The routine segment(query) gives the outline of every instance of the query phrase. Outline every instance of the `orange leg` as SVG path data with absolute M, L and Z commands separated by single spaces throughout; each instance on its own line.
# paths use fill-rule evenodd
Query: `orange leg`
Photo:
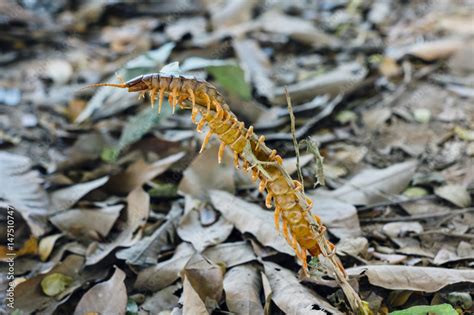
M 267 182 L 265 179 L 262 179 L 259 184 L 258 190 L 262 193 L 264 190 L 266 186 Z
M 192 105 L 192 113 L 191 118 L 193 123 L 195 123 L 195 119 L 198 112 L 198 111 L 196 107 L 195 100 L 195 95 L 192 89 L 190 87 L 186 92 L 188 93 L 191 99 Z
M 237 152 L 234 152 L 234 167 L 237 169 L 239 169 L 240 165 L 239 164 L 239 156 Z
M 260 146 L 261 145 L 263 144 L 265 140 L 265 136 L 261 135 L 258 140 L 255 150 L 255 151 L 259 151 L 258 150 Z
M 275 207 L 274 216 L 274 221 L 277 232 L 278 230 L 279 232 L 280 228 L 279 224 L 280 220 L 281 208 L 278 206 Z
M 150 104 L 153 109 L 154 105 L 154 102 L 156 97 L 157 89 L 152 89 L 152 91 L 151 89 L 149 93 L 150 95 Z
M 284 219 L 282 220 L 283 224 L 282 230 L 284 238 L 285 238 L 288 243 L 288 244 L 292 244 L 292 241 L 289 234 L 288 229 L 287 221 Z
M 223 142 L 222 141 L 219 147 L 218 156 L 218 162 L 219 164 L 223 161 L 222 160 L 223 157 L 226 144 Z
M 202 129 L 206 122 L 207 121 L 203 118 L 205 117 L 202 117 L 198 124 L 196 129 L 199 133 L 202 132 Z
M 209 141 L 211 136 L 212 136 L 212 132 L 213 131 L 209 130 L 204 139 L 200 150 L 199 153 L 202 153 L 204 150 Z
M 265 202 L 267 208 L 271 208 L 272 207 L 272 203 L 273 193 L 270 191 L 268 191 Z
M 158 114 L 161 113 L 162 105 L 164 97 L 164 90 L 162 89 L 160 89 L 159 94 L 158 112 Z

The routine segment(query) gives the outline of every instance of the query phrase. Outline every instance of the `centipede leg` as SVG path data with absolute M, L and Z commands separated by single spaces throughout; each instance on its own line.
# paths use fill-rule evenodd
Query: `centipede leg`
M 204 150 L 209 141 L 211 136 L 212 136 L 212 132 L 213 131 L 209 130 L 204 139 L 201 147 L 199 153 L 202 153 Z
M 170 95 L 171 99 L 172 97 L 170 104 L 172 107 L 172 112 L 174 115 L 176 107 L 176 106 L 178 102 L 177 88 L 173 89 L 171 94 Z
M 199 122 L 196 128 L 196 129 L 199 133 L 202 132 L 202 129 L 206 122 L 206 119 L 205 121 L 204 116 Z
M 277 232 L 278 231 L 280 230 L 280 226 L 279 223 L 280 221 L 281 207 L 278 206 L 278 204 L 275 208 L 274 215 L 274 221 Z
M 211 100 L 207 94 L 203 93 L 202 95 L 205 100 L 207 107 L 208 113 L 211 109 Z
M 193 123 L 195 123 L 195 120 L 198 113 L 198 109 L 196 108 L 195 99 L 195 95 L 192 89 L 190 87 L 188 90 L 187 88 L 187 93 L 188 93 L 191 99 L 192 105 L 192 113 L 191 118 Z
M 263 192 L 266 186 L 267 182 L 265 179 L 261 179 L 260 184 L 259 182 L 259 186 L 258 188 L 259 192 Z
M 255 168 L 252 168 L 252 174 L 251 178 L 254 183 L 258 178 L 259 176 L 259 171 Z
M 223 142 L 222 141 L 219 147 L 218 156 L 218 162 L 219 164 L 223 161 L 222 160 L 223 157 L 226 144 Z
M 272 203 L 273 193 L 270 191 L 268 191 L 265 202 L 265 204 L 267 208 L 271 208 L 272 207 Z
M 265 140 L 265 136 L 261 135 L 258 140 L 257 144 L 255 148 L 255 151 L 258 151 L 260 146 L 261 144 L 262 146 Z
M 280 165 L 282 165 L 283 161 L 281 157 L 278 154 L 277 156 L 277 152 L 274 148 L 274 150 L 272 150 L 270 155 L 269 158 L 271 160 L 275 161 Z
M 146 93 L 146 91 L 141 91 L 140 93 L 139 91 L 138 100 L 139 100 L 145 97 Z
M 253 130 L 254 130 L 253 126 L 250 126 L 247 131 L 246 136 L 245 134 L 245 139 L 248 140 L 251 136 L 253 134 Z
M 302 186 L 301 182 L 300 182 L 297 180 L 293 180 L 293 185 L 294 183 L 295 189 L 296 191 L 300 191 L 302 190 Z
M 281 221 L 283 221 L 283 224 L 282 229 L 283 235 L 288 244 L 291 244 L 292 242 L 292 241 L 289 235 L 288 229 L 288 225 L 286 220 L 285 219 Z
M 164 98 L 164 90 L 162 89 L 160 89 L 159 93 L 158 110 L 158 114 L 162 113 L 161 112 L 163 102 Z
M 149 93 L 150 95 L 150 103 L 152 109 L 154 106 L 154 102 L 156 97 L 157 89 L 152 89 L 152 91 L 151 89 Z
M 239 154 L 236 152 L 234 152 L 234 167 L 237 169 L 239 169 L 240 165 L 239 164 Z

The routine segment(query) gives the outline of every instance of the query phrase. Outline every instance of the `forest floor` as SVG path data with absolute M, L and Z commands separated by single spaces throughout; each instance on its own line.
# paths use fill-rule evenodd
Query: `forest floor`
M 307 1 L 166 1 L 137 4 L 38 0 L 0 3 L 0 155 L 1 255 L 0 312 L 19 314 L 85 314 L 159 314 L 328 314 L 351 313 L 344 294 L 321 260 L 310 260 L 310 277 L 304 275 L 293 251 L 274 226 L 272 209 L 265 209 L 265 198 L 243 170 L 234 168 L 232 153 L 226 151 L 221 165 L 217 163 L 219 143 L 214 137 L 202 154 L 198 153 L 205 134 L 196 132 L 188 111 L 178 110 L 173 116 L 167 101 L 160 116 L 149 105 L 149 98 L 137 99 L 137 94 L 109 87 L 82 89 L 89 84 L 127 80 L 141 74 L 171 70 L 180 72 L 212 83 L 224 96 L 232 111 L 283 157 L 286 168 L 296 180 L 300 167 L 306 193 L 314 202 L 313 213 L 320 216 L 354 287 L 376 315 L 421 305 L 437 305 L 417 312 L 414 308 L 402 314 L 448 314 L 473 312 L 474 262 L 474 13 L 472 1 L 316 1 L 314 5 Z M 285 95 L 286 86 L 291 97 L 298 141 L 310 139 L 318 147 L 323 160 L 317 158 L 302 142 L 298 166 Z M 15 294 L 7 290 L 15 283 Z

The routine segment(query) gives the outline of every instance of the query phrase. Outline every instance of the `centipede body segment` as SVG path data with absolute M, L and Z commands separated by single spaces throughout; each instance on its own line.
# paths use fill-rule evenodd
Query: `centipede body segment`
M 307 270 L 307 251 L 313 256 L 317 256 L 322 252 L 316 236 L 324 232 L 324 228 L 321 224 L 318 231 L 311 223 L 311 213 L 312 201 L 306 197 L 302 202 L 296 193 L 302 188 L 302 184 L 296 180 L 288 181 L 281 170 L 282 159 L 275 150 L 268 152 L 262 149 L 265 138 L 262 136 L 258 138 L 253 134 L 253 127 L 245 128 L 244 123 L 239 121 L 230 110 L 223 97 L 214 86 L 205 81 L 182 76 L 176 76 L 160 73 L 154 73 L 139 76 L 131 80 L 119 84 L 99 83 L 90 86 L 107 86 L 123 88 L 127 88 L 129 92 L 149 92 L 151 106 L 153 107 L 158 97 L 158 112 L 161 111 L 164 98 L 166 95 L 174 111 L 175 107 L 190 108 L 184 102 L 190 102 L 192 111 L 192 121 L 197 124 L 197 130 L 201 131 L 204 125 L 208 124 L 209 130 L 205 137 L 200 151 L 202 152 L 212 135 L 216 135 L 221 142 L 218 155 L 219 163 L 224 153 L 225 147 L 229 147 L 234 153 L 234 165 L 239 168 L 239 161 L 243 161 L 242 168 L 247 171 L 251 171 L 253 181 L 260 180 L 259 187 L 260 191 L 266 190 L 267 194 L 265 201 L 267 208 L 275 207 L 274 216 L 276 229 L 280 231 L 280 221 L 283 235 L 302 263 L 304 270 Z M 256 161 L 249 161 L 243 153 L 246 149 L 250 150 Z M 326 241 L 329 248 L 334 249 L 334 245 Z M 321 223 L 319 217 L 314 216 L 314 221 Z M 195 121 L 200 112 L 201 114 L 201 121 Z M 206 111 L 200 111 L 199 106 L 205 107 Z

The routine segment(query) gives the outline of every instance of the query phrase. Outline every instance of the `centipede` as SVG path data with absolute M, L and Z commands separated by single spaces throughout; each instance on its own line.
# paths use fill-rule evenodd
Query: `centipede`
M 209 82 L 190 77 L 159 72 L 138 76 L 126 82 L 120 78 L 121 83 L 99 83 L 86 86 L 86 88 L 97 87 L 107 87 L 126 88 L 130 92 L 138 92 L 142 98 L 148 92 L 151 106 L 155 106 L 156 99 L 158 99 L 158 106 L 157 113 L 161 112 L 165 96 L 174 113 L 177 106 L 184 109 L 192 109 L 191 120 L 197 125 L 196 130 L 202 133 L 202 128 L 207 124 L 209 130 L 205 136 L 200 151 L 204 150 L 212 135 L 216 135 L 220 141 L 218 153 L 218 162 L 221 162 L 226 146 L 232 150 L 234 157 L 234 166 L 250 173 L 253 181 L 259 181 L 258 188 L 261 193 L 266 192 L 265 205 L 269 208 L 274 208 L 274 222 L 277 231 L 281 231 L 288 244 L 292 247 L 297 257 L 301 262 L 304 271 L 308 272 L 308 265 L 307 261 L 308 253 L 312 256 L 317 256 L 322 253 L 327 256 L 335 254 L 335 246 L 325 238 L 322 244 L 320 236 L 325 232 L 325 228 L 318 216 L 311 214 L 312 200 L 303 194 L 301 181 L 290 179 L 282 169 L 283 158 L 265 145 L 265 137 L 255 135 L 253 126 L 246 127 L 231 111 L 222 94 Z M 344 271 L 343 267 L 339 264 L 340 269 Z M 196 119 L 200 113 L 200 120 Z M 328 248 L 329 252 L 321 248 Z

